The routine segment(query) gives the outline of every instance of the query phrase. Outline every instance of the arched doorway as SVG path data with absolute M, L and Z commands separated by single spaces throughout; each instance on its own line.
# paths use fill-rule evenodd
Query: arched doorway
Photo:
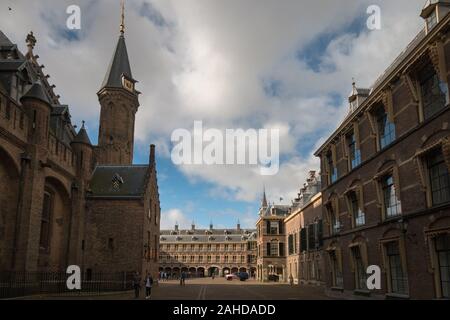
M 0 238 L 0 270 L 11 270 L 12 265 L 13 253 L 14 239 L 16 236 L 16 230 L 17 209 L 19 189 L 19 172 L 15 163 L 8 153 L 1 148 L 0 149 L 0 234 L 2 235 Z
M 247 269 L 245 267 L 241 267 L 239 270 L 239 272 L 247 272 Z
M 237 267 L 233 267 L 231 270 L 231 272 L 232 274 L 237 273 L 239 272 L 237 271 L 239 271 Z
M 43 271 L 58 270 L 62 270 L 66 265 L 69 229 L 71 216 L 71 210 L 70 197 L 63 184 L 58 180 L 52 177 L 47 177 L 45 181 L 42 211 L 40 225 L 40 237 L 39 241 L 40 251 L 38 263 L 39 269 Z
M 229 274 L 230 274 L 230 268 L 226 267 L 224 268 L 223 269 L 223 276 L 225 276 Z
M 219 276 L 220 270 L 218 267 L 211 267 L 209 268 L 208 269 L 208 276 L 210 277 L 214 274 L 215 276 Z
M 198 269 L 197 267 L 197 277 L 204 277 L 205 275 L 205 269 L 203 267 L 199 267 Z
M 195 267 L 190 267 L 192 268 L 189 268 L 188 274 L 189 278 L 193 278 L 197 277 L 197 271 Z
M 255 278 L 256 278 L 256 273 L 257 269 L 253 267 L 251 268 L 250 269 L 250 277 Z
M 175 266 L 172 270 L 172 276 L 170 276 L 174 279 L 175 279 L 179 278 L 180 274 L 180 268 L 176 267 Z

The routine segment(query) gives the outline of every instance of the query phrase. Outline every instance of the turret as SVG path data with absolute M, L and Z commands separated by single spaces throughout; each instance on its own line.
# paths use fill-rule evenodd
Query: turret
M 29 122 L 30 128 L 29 132 L 31 141 L 35 144 L 47 149 L 48 147 L 48 138 L 51 109 L 52 110 L 51 104 L 39 80 L 30 87 L 30 88 L 21 98 L 20 100 L 25 109 L 28 114 L 31 121 Z
M 83 120 L 82 126 L 75 138 L 72 142 L 71 145 L 75 154 L 77 159 L 76 164 L 77 171 L 83 178 L 88 179 L 91 173 L 93 156 L 93 147 L 90 140 L 87 132 L 85 128 L 85 123 Z

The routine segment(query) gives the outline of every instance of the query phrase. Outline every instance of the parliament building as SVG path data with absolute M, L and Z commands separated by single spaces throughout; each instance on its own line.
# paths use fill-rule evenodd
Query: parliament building
M 125 40 L 125 27 L 122 19 L 118 40 L 109 68 L 106 61 L 98 61 L 107 67 L 106 74 L 98 92 L 100 116 L 98 145 L 93 145 L 83 124 L 78 131 L 73 124 L 69 106 L 62 104 L 34 50 L 37 42 L 32 32 L 26 38 L 27 52 L 22 53 L 15 44 L 0 30 L 0 272 L 38 272 L 65 271 L 68 265 L 77 265 L 88 274 L 100 272 L 151 272 L 156 275 L 158 271 L 158 257 L 160 208 L 155 157 L 155 147 L 151 145 L 148 164 L 139 165 L 133 164 L 135 117 L 139 107 L 139 93 L 135 87 L 136 80 L 132 76 Z

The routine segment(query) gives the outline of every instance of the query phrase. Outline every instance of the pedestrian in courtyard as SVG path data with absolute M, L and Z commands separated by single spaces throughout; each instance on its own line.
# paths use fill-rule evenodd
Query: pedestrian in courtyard
M 133 279 L 133 287 L 135 294 L 135 299 L 138 299 L 140 295 L 141 282 L 141 278 L 139 272 L 136 272 Z
M 147 273 L 146 279 L 145 280 L 146 298 L 146 299 L 150 299 L 151 298 L 151 294 L 153 283 L 153 279 L 151 275 Z
M 181 286 L 185 286 L 186 273 L 184 272 L 182 272 L 181 275 L 180 280 L 180 284 Z
M 289 280 L 290 285 L 292 286 L 294 283 L 294 279 L 292 275 L 290 275 Z

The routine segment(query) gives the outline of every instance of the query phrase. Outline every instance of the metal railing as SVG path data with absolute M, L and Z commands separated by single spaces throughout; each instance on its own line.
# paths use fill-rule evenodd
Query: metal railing
M 37 295 L 53 295 L 57 296 L 76 295 L 97 295 L 104 292 L 115 292 L 131 290 L 134 274 L 131 272 L 107 273 L 85 273 L 81 275 L 81 290 L 69 290 L 67 286 L 67 281 L 70 275 L 64 272 L 0 272 L 0 299 L 30 296 Z

